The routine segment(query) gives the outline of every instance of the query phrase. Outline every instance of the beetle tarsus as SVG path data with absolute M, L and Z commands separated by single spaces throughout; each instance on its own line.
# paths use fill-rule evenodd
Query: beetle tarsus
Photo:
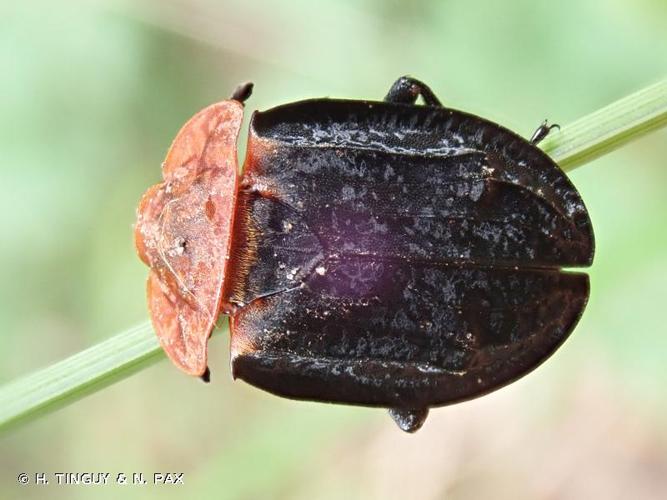
M 549 133 L 552 129 L 557 128 L 560 130 L 560 126 L 557 124 L 553 124 L 549 125 L 547 120 L 545 119 L 543 123 L 536 129 L 531 138 L 530 141 L 533 145 L 536 145 L 549 135 Z
M 208 383 L 210 382 L 210 370 L 208 366 L 207 366 L 204 372 L 200 377 L 200 378 L 203 382 Z
M 230 98 L 239 102 L 243 104 L 251 95 L 253 90 L 254 84 L 251 82 L 243 82 L 236 87 Z
M 429 414 L 429 408 L 427 407 L 416 409 L 389 409 L 388 412 L 400 429 L 408 433 L 413 433 L 421 428 Z
M 430 88 L 422 82 L 409 76 L 402 76 L 394 82 L 384 100 L 388 102 L 414 104 L 420 95 L 427 106 L 442 107 L 441 103 Z

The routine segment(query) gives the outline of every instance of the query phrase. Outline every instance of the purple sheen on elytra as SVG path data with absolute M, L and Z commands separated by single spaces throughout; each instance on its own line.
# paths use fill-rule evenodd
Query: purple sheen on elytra
M 240 306 L 232 317 L 232 360 L 234 375 L 273 393 L 293 398 L 397 408 L 421 409 L 468 399 L 498 388 L 531 371 L 556 350 L 574 328 L 588 299 L 588 276 L 560 271 L 562 267 L 589 265 L 593 252 L 593 235 L 583 202 L 565 175 L 545 154 L 508 130 L 476 117 L 452 110 L 358 101 L 315 100 L 295 103 L 254 115 L 236 217 L 240 243 L 233 247 L 233 258 L 238 262 L 228 300 Z

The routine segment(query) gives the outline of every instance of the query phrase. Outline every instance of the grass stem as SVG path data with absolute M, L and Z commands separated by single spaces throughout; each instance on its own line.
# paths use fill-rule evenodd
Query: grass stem
M 143 369 L 165 358 L 153 333 L 150 323 L 145 322 L 55 364 L 0 387 L 0 432 L 69 404 Z M 553 132 L 542 144 L 543 149 L 557 161 L 565 171 L 569 171 L 667 124 L 667 79 L 641 90 L 562 127 L 559 132 Z

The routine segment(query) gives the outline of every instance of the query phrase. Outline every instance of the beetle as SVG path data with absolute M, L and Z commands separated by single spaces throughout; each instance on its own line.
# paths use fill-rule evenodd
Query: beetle
M 529 141 L 484 118 L 444 107 L 427 85 L 408 76 L 396 80 L 383 101 L 312 99 L 286 104 L 252 115 L 242 176 L 238 174 L 236 141 L 241 128 L 244 102 L 252 93 L 252 83 L 239 86 L 230 99 L 205 108 L 186 123 L 176 137 L 162 166 L 164 181 L 146 191 L 138 207 L 135 240 L 139 256 L 151 268 L 146 291 L 153 327 L 166 354 L 182 371 L 208 380 L 207 341 L 220 313 L 230 316 L 232 375 L 276 395 L 297 399 L 388 408 L 400 428 L 411 433 L 422 427 L 430 408 L 475 398 L 513 382 L 541 364 L 565 341 L 579 320 L 589 297 L 588 275 L 562 269 L 592 264 L 595 242 L 590 219 L 579 193 L 553 160 L 536 146 L 555 126 L 544 122 Z

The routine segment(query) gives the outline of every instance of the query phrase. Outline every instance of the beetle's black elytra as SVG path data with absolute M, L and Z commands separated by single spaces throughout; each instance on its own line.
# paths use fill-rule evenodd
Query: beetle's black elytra
M 580 195 L 559 167 L 535 145 L 553 128 L 544 123 L 529 141 L 498 125 L 478 117 L 444 107 L 425 84 L 403 76 L 391 87 L 385 102 L 318 99 L 292 103 L 253 114 L 243 179 L 236 206 L 228 298 L 235 307 L 231 318 L 233 375 L 277 395 L 300 399 L 385 407 L 403 430 L 414 431 L 424 422 L 429 408 L 469 399 L 502 387 L 534 369 L 563 343 L 581 316 L 589 294 L 588 276 L 561 268 L 591 265 L 594 248 L 592 226 Z M 420 95 L 426 105 L 414 105 Z

